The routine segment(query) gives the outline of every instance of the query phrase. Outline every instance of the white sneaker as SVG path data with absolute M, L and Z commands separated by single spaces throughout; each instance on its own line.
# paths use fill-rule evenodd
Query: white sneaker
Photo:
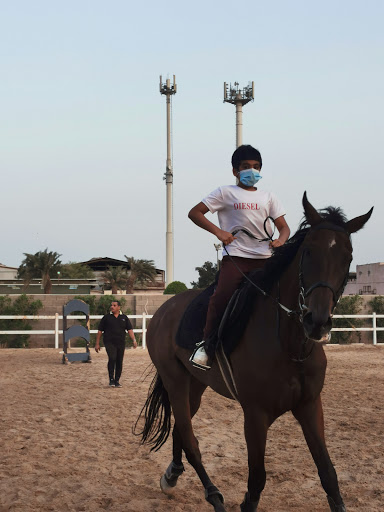
M 201 345 L 199 348 L 195 349 L 195 350 L 192 354 L 189 360 L 193 363 L 193 365 L 200 369 L 207 370 L 211 368 L 211 367 L 208 363 L 208 356 L 205 350 L 204 345 Z

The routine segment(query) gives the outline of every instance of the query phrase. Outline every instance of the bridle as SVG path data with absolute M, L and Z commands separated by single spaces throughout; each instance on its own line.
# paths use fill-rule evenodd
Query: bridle
M 341 297 L 347 283 L 349 275 L 349 270 L 347 271 L 343 281 L 339 289 L 335 291 L 332 285 L 324 281 L 319 281 L 313 284 L 306 290 L 304 285 L 303 266 L 303 261 L 306 253 L 303 249 L 301 256 L 299 266 L 299 285 L 300 287 L 298 303 L 299 309 L 299 318 L 302 323 L 305 312 L 308 308 L 305 304 L 305 299 L 317 288 L 323 287 L 331 290 L 333 299 L 332 314 Z M 348 231 L 342 227 L 329 223 L 322 223 L 310 229 L 314 231 L 325 229 L 346 233 L 350 238 L 350 235 Z

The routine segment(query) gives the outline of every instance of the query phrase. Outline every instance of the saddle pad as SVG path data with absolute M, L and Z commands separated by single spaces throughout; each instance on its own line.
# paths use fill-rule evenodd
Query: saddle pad
M 251 310 L 253 303 L 253 299 L 258 292 L 255 289 L 248 281 L 243 281 L 242 285 L 235 292 L 229 302 L 217 331 L 211 337 L 221 340 L 226 355 L 229 355 L 235 347 L 238 340 L 244 332 Z M 178 346 L 191 350 L 203 339 L 203 332 L 205 324 L 209 301 L 215 289 L 215 284 L 212 284 L 195 298 L 188 306 L 180 322 L 176 336 L 176 342 Z M 254 282 L 258 281 L 262 274 L 262 270 L 258 270 L 251 273 L 249 276 Z
M 203 339 L 203 332 L 205 324 L 210 297 L 213 293 L 215 288 L 215 282 L 194 298 L 185 311 L 181 319 L 176 336 L 176 342 L 178 346 L 192 350 L 195 346 L 199 342 Z

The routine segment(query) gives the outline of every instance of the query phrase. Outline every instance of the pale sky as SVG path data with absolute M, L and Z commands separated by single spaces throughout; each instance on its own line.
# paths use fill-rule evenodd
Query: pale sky
M 1 200 L 0 205 L 0 263 L 18 267 L 25 252 L 34 253 L 45 248 L 62 254 L 62 262 L 81 261 L 102 255 L 124 260 L 124 255 L 154 260 L 157 268 L 165 269 L 166 189 L 163 179 L 166 160 L 166 98 L 159 93 L 159 76 L 176 75 L 178 91 L 173 100 L 174 238 L 174 279 L 188 284 L 198 278 L 195 267 L 216 259 L 214 236 L 201 230 L 187 219 L 188 210 L 218 186 L 233 183 L 230 159 L 235 147 L 235 106 L 223 103 L 223 82 L 255 83 L 255 101 L 244 107 L 243 142 L 259 148 L 263 158 L 261 188 L 274 191 L 286 207 L 286 218 L 294 234 L 302 214 L 301 198 L 305 189 L 314 207 L 341 206 L 349 219 L 362 214 L 374 206 L 373 216 L 363 231 L 353 235 L 354 255 L 351 271 L 358 264 L 384 261 L 383 208 L 384 63 L 383 0 L 265 1 L 201 1 L 172 3 L 86 0 L 0 1 L 1 104 L 0 141 Z

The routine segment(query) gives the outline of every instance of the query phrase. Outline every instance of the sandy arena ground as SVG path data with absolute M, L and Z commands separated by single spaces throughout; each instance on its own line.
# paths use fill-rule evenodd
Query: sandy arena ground
M 0 436 L 0 511 L 26 511 L 201 512 L 214 511 L 204 498 L 203 490 L 193 469 L 185 462 L 186 471 L 180 479 L 173 498 L 160 493 L 159 480 L 171 459 L 171 440 L 158 453 L 150 453 L 147 447 L 141 447 L 138 438 L 132 435 L 131 429 L 145 400 L 152 373 L 148 377 L 149 355 L 141 349 L 127 351 L 122 379 L 123 388 L 117 389 L 107 387 L 106 353 L 92 354 L 93 364 L 75 363 L 67 366 L 61 364 L 61 355 L 55 349 L 13 350 L 0 350 L 1 427 Z M 384 512 L 384 347 L 358 346 L 347 347 L 327 346 L 328 370 L 323 396 L 328 447 L 338 474 L 341 489 L 348 511 Z M 260 512 L 329 512 L 325 494 L 321 487 L 315 467 L 298 425 L 289 413 L 273 424 L 269 432 L 266 457 L 267 483 L 259 505 Z M 202 405 L 194 423 L 207 471 L 225 496 L 227 512 L 238 512 L 246 489 L 247 464 L 240 406 L 207 390 Z

